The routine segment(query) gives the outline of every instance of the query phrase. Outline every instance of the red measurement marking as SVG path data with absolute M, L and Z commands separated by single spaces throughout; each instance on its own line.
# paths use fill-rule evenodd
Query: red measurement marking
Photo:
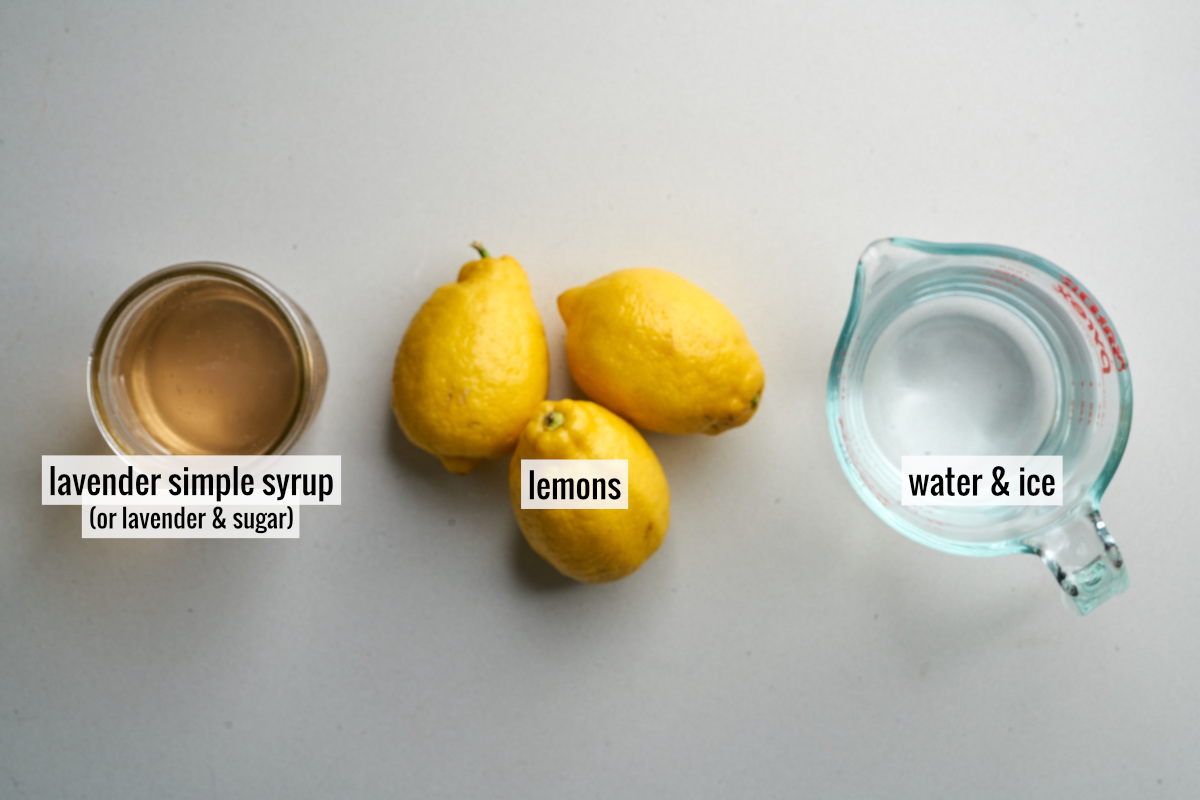
M 1025 282 L 1024 274 L 1011 267 L 1003 265 L 996 265 L 991 271 L 985 283 L 999 289 L 1003 289 L 1010 290 Z
M 1075 312 L 1086 322 L 1088 330 L 1093 333 L 1093 342 L 1097 347 L 1100 357 L 1102 372 L 1106 374 L 1111 372 L 1115 360 L 1117 373 L 1127 369 L 1127 363 L 1112 329 L 1107 320 L 1099 312 L 1099 307 L 1093 298 L 1088 297 L 1072 279 L 1065 275 L 1060 275 L 1061 284 L 1057 284 L 1055 289 L 1070 305 Z
M 892 505 L 891 501 L 872 483 L 858 466 L 859 462 L 854 444 L 847 433 L 845 418 L 839 414 L 838 424 L 842 434 L 847 456 L 854 468 L 860 479 L 870 492 L 885 506 Z

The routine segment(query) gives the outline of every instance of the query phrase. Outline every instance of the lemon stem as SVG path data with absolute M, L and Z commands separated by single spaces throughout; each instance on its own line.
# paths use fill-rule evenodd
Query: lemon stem
M 485 247 L 477 240 L 471 243 L 471 247 L 472 247 L 479 253 L 480 257 L 486 259 L 491 257 Z
M 556 411 L 551 411 L 543 418 L 543 423 L 547 431 L 552 431 L 560 427 L 565 421 L 564 415 L 560 412 Z

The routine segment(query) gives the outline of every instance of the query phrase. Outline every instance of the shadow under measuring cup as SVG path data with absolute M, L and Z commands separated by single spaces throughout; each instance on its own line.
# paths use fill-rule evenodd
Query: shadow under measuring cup
M 834 446 L 845 473 L 862 500 L 891 527 L 922 544 L 958 555 L 1037 554 L 1050 569 L 1070 606 L 1083 615 L 1128 586 L 1123 557 L 1099 515 L 1100 500 L 1122 457 L 1131 426 L 1132 390 L 1126 353 L 1107 313 L 1090 292 L 1066 271 L 1031 253 L 1001 246 L 931 243 L 894 237 L 872 243 L 859 260 L 850 310 L 833 358 L 827 390 L 827 414 Z M 978 505 L 962 506 L 908 505 L 901 502 L 901 458 L 925 456 L 1062 456 L 1062 505 Z

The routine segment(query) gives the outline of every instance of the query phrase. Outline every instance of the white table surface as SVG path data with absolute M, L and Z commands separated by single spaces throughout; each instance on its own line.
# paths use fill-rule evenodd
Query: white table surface
M 1197 306 L 1200 241 L 1200 6 L 1193 2 L 462 3 L 92 3 L 22 0 L 0 6 L 0 798 L 322 797 L 685 798 L 902 797 L 906 798 L 1200 797 L 1200 543 L 1197 539 Z M 924 549 L 890 530 L 861 503 L 839 470 L 828 436 L 822 392 L 861 250 L 888 235 L 1010 244 L 1069 268 L 1105 302 L 1127 345 L 1137 400 L 1132 437 L 1103 512 L 1128 561 L 1132 588 L 1082 620 L 1064 611 L 1050 573 L 1033 557 L 964 559 Z M 647 264 L 674 270 L 720 296 L 744 323 L 769 376 L 761 410 L 751 424 L 715 438 L 650 436 L 672 484 L 672 526 L 662 550 L 633 578 L 599 588 L 566 583 L 526 547 L 510 515 L 502 462 L 456 478 L 402 439 L 389 410 L 391 358 L 411 315 L 436 286 L 453 279 L 474 237 L 521 260 L 530 277 L 552 349 L 551 397 L 570 394 L 556 295 L 616 268 Z M 84 362 L 101 315 L 122 290 L 151 269 L 197 258 L 232 262 L 257 271 L 292 295 L 317 323 L 332 364 L 325 406 L 298 451 L 343 456 L 343 506 L 306 510 L 299 541 L 82 541 L 78 509 L 39 505 L 39 455 L 106 452 L 85 403 Z

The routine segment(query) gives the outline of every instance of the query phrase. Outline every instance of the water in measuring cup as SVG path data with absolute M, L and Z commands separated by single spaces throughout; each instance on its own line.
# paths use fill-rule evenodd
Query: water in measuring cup
M 926 300 L 900 313 L 882 332 L 872 350 L 863 375 L 864 414 L 873 440 L 887 460 L 899 467 L 902 455 L 1034 455 L 1052 428 L 1060 405 L 1054 364 L 1042 339 L 1023 316 L 995 301 L 968 295 L 951 295 Z

